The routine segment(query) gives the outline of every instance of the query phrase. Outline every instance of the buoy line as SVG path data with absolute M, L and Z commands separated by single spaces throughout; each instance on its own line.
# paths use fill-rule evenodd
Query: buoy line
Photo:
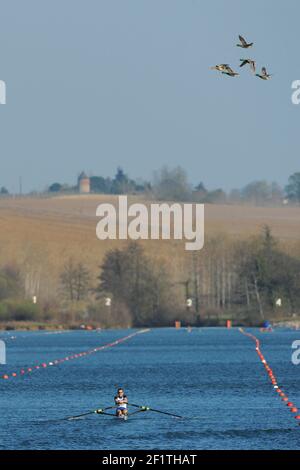
M 20 376 L 23 376 L 31 373 L 37 370 L 42 370 L 46 368 L 51 366 L 55 366 L 68 361 L 81 358 L 118 345 L 140 334 L 150 331 L 149 329 L 143 329 L 126 336 L 118 339 L 112 342 L 93 348 L 89 350 L 70 355 L 63 358 L 57 359 L 52 361 L 46 362 L 29 367 L 24 367 L 18 372 L 14 372 L 0 376 L 2 379 L 6 380 Z
M 287 395 L 279 385 L 275 375 L 271 367 L 270 367 L 261 351 L 260 346 L 260 342 L 258 338 L 252 334 L 248 332 L 246 332 L 243 328 L 239 328 L 240 333 L 241 333 L 245 336 L 249 337 L 253 341 L 254 341 L 256 346 L 255 348 L 261 362 L 263 364 L 271 382 L 274 390 L 280 397 L 283 404 L 285 404 L 291 413 L 295 414 L 294 418 L 300 422 L 300 416 L 298 408 L 294 404 L 294 403 L 290 401 Z
M 0 340 L 7 341 L 11 340 L 14 341 L 18 339 L 28 339 L 29 337 L 28 335 L 22 334 L 12 335 L 14 334 L 7 333 L 6 335 L 2 334 L 1 336 L 0 334 Z M 39 337 L 39 338 L 47 335 L 60 334 L 64 334 L 69 333 L 72 331 L 70 330 L 56 330 L 58 331 L 53 331 L 35 332 L 37 331 L 32 332 L 34 335 L 34 337 Z

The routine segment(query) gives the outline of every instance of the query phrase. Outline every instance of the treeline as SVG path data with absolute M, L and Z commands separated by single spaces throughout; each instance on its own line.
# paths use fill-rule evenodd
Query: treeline
M 180 167 L 171 169 L 164 167 L 155 173 L 152 181 L 133 180 L 124 172 L 122 168 L 118 168 L 114 177 L 94 176 L 90 176 L 90 187 L 91 193 L 98 194 L 111 194 L 115 195 L 130 194 L 142 194 L 150 199 L 186 202 L 212 203 L 223 204 L 249 204 L 257 206 L 295 204 L 300 204 L 300 172 L 295 173 L 289 177 L 288 183 L 284 188 L 274 181 L 270 183 L 264 180 L 255 181 L 248 184 L 244 187 L 240 189 L 233 189 L 227 192 L 221 188 L 212 190 L 208 190 L 202 181 L 195 186 L 191 185 L 188 179 L 186 172 Z M 78 192 L 78 186 L 65 184 L 54 182 L 47 188 L 43 194 L 73 194 Z M 0 190 L 0 197 L 6 197 L 10 195 L 8 191 L 4 186 Z M 37 194 L 32 191 L 32 195 Z
M 300 201 L 300 172 L 291 175 L 285 188 L 282 188 L 277 182 L 257 181 L 252 182 L 240 189 L 234 189 L 228 192 L 220 188 L 212 190 L 208 190 L 203 182 L 201 182 L 194 186 L 189 183 L 186 172 L 180 167 L 172 169 L 165 167 L 155 173 L 152 181 L 136 181 L 132 179 L 119 167 L 116 174 L 113 178 L 98 176 L 90 176 L 90 182 L 91 192 L 102 194 L 139 194 L 144 193 L 148 198 L 152 198 L 158 200 L 181 201 L 185 202 L 190 201 L 206 203 L 233 204 L 238 204 L 249 203 L 256 206 L 269 205 L 298 204 Z M 71 187 L 57 183 L 53 183 L 49 188 L 49 192 L 73 192 L 77 190 L 77 186 Z
M 91 193 L 100 194 L 133 194 L 140 193 L 148 191 L 151 187 L 150 183 L 141 181 L 137 181 L 130 179 L 120 166 L 113 178 L 100 176 L 90 176 L 90 187 Z M 56 182 L 51 184 L 47 190 L 48 192 L 53 193 L 73 193 L 78 191 L 78 185 L 72 186 Z
M 226 319 L 233 319 L 236 323 L 259 324 L 268 319 L 292 318 L 300 312 L 300 256 L 293 254 L 282 248 L 267 226 L 261 234 L 248 240 L 233 240 L 220 236 L 208 239 L 203 251 L 186 253 L 180 260 L 180 269 L 175 269 L 174 260 L 166 261 L 160 257 L 150 256 L 139 242 L 130 242 L 127 246 L 109 251 L 99 267 L 97 276 L 93 275 L 81 260 L 67 259 L 58 278 L 57 289 L 44 300 L 39 291 L 39 283 L 35 285 L 36 298 L 29 296 L 27 273 L 14 265 L 3 266 L 0 271 L 0 322 L 5 323 L 25 321 L 46 322 L 67 325 L 91 324 L 103 327 L 154 326 L 166 326 L 173 325 L 175 320 L 180 320 L 185 324 L 195 325 L 212 324 L 223 324 Z
M 227 192 L 220 188 L 212 190 L 208 190 L 202 181 L 194 187 L 189 182 L 185 171 L 179 167 L 172 169 L 165 167 L 155 174 L 151 187 L 151 193 L 154 198 L 159 200 L 182 201 L 191 201 L 205 203 L 232 204 L 242 204 L 246 203 L 258 206 L 271 205 L 300 204 L 300 172 L 291 175 L 285 188 L 282 188 L 278 183 L 274 182 L 270 183 L 264 180 L 251 182 L 241 189 L 233 189 Z
M 238 321 L 253 324 L 261 323 L 269 317 L 292 316 L 300 310 L 300 258 L 294 257 L 282 251 L 268 228 L 264 227 L 261 235 L 247 241 L 232 242 L 221 237 L 209 239 L 204 257 L 202 252 L 194 252 L 186 255 L 183 270 L 186 274 L 185 278 L 177 279 L 172 276 L 170 268 L 163 263 L 154 263 L 148 258 L 139 245 L 131 244 L 125 250 L 115 250 L 108 253 L 102 266 L 98 291 L 108 293 L 129 311 L 134 325 L 170 325 L 176 318 L 187 324 L 217 323 L 227 318 L 232 318 Z

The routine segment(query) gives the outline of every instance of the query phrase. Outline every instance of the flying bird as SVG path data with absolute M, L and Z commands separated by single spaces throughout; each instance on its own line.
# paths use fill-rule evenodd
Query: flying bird
M 253 42 L 251 43 L 247 43 L 247 41 L 240 35 L 239 34 L 240 44 L 237 44 L 237 47 L 241 47 L 242 48 L 247 49 L 253 46 L 254 43 Z
M 256 76 L 263 80 L 267 80 L 271 79 L 271 75 L 267 73 L 267 71 L 265 67 L 263 67 L 261 73 L 262 74 L 256 74 Z
M 239 76 L 239 73 L 235 72 L 230 66 L 227 66 L 225 70 L 220 73 L 227 75 L 231 77 Z
M 256 71 L 256 62 L 254 60 L 250 59 L 240 59 L 241 62 L 240 67 L 242 67 L 248 64 L 249 64 L 251 70 L 254 74 Z
M 229 67 L 229 64 L 222 64 L 218 65 L 211 67 L 211 70 L 216 70 L 221 72 L 226 71 L 227 67 Z

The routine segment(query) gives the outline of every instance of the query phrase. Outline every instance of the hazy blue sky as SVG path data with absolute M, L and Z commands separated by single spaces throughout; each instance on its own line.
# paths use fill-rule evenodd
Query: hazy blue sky
M 42 188 L 54 181 L 74 183 L 79 171 L 84 169 L 91 174 L 113 175 L 117 166 L 121 165 L 133 177 L 151 178 L 154 170 L 164 165 L 185 167 L 192 182 L 204 181 L 209 188 L 221 186 L 225 188 L 240 187 L 254 179 L 276 180 L 284 185 L 289 175 L 300 169 L 299 131 L 300 127 L 300 107 L 291 104 L 291 82 L 300 78 L 300 4 L 298 0 L 145 0 L 0 0 L 0 79 L 7 83 L 7 105 L 0 105 L 0 183 L 13 191 L 18 189 L 18 176 L 22 175 L 24 189 Z M 210 71 L 209 66 L 226 62 L 237 68 L 239 57 L 252 56 L 275 74 L 272 81 L 265 82 L 255 78 L 245 69 L 237 80 Z M 253 50 L 245 53 L 235 46 L 239 33 L 255 43 Z

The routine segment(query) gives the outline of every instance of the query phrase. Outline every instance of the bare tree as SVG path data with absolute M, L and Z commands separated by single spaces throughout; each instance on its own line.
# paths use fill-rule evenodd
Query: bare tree
M 73 259 L 69 259 L 65 265 L 60 277 L 61 283 L 65 296 L 69 301 L 73 302 L 77 302 L 85 299 L 88 293 L 90 281 L 90 276 L 89 272 L 82 262 L 75 263 Z
M 170 289 L 169 277 L 165 266 L 161 261 L 155 263 L 145 254 L 141 245 L 135 242 L 132 242 L 122 250 L 116 249 L 108 252 L 101 267 L 101 271 L 97 291 L 100 296 L 104 293 L 112 294 L 113 302 L 117 301 L 126 305 L 132 316 L 133 324 L 137 326 L 142 325 L 164 324 L 164 317 L 167 311 L 172 304 L 172 293 Z

